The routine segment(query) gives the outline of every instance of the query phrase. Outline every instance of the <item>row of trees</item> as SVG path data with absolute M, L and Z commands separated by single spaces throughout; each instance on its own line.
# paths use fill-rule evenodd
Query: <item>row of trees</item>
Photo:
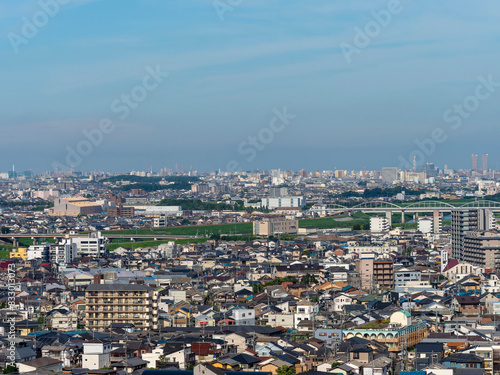
M 253 284 L 253 292 L 256 293 L 262 292 L 266 287 L 276 285 L 280 285 L 286 282 L 290 282 L 294 284 L 299 282 L 297 278 L 292 276 L 288 276 L 284 278 L 277 277 L 271 281 L 264 284 L 261 283 L 257 284 Z M 318 282 L 314 275 L 308 274 L 302 276 L 299 283 L 308 284 L 317 284 Z

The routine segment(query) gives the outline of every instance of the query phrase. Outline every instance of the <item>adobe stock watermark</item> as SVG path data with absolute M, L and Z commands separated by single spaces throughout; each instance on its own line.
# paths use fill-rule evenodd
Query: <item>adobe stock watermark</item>
M 246 156 L 245 160 L 248 162 L 252 162 L 256 157 L 259 151 L 263 151 L 266 147 L 268 145 L 273 142 L 275 135 L 281 132 L 290 124 L 290 120 L 296 119 L 296 115 L 288 113 L 286 107 L 283 107 L 282 112 L 274 107 L 273 112 L 274 115 L 271 119 L 267 127 L 264 127 L 258 131 L 257 136 L 250 136 L 244 141 L 239 144 L 237 148 L 238 153 L 242 156 Z M 230 160 L 226 166 L 226 171 L 231 172 L 242 171 L 240 163 L 235 160 Z
M 442 118 L 445 123 L 450 125 L 448 129 L 440 127 L 433 129 L 429 137 L 422 140 L 416 139 L 414 143 L 417 147 L 408 155 L 408 160 L 401 155 L 398 157 L 400 162 L 400 170 L 411 164 L 414 157 L 417 165 L 422 165 L 427 157 L 431 156 L 437 150 L 437 145 L 445 142 L 448 138 L 448 134 L 451 130 L 455 131 L 461 128 L 465 120 L 469 118 L 472 114 L 479 109 L 481 103 L 491 97 L 500 86 L 500 81 L 494 81 L 493 77 L 490 73 L 487 78 L 479 75 L 477 84 L 473 94 L 468 96 L 460 103 L 456 103 L 451 107 L 444 111 Z
M 366 23 L 363 28 L 357 27 L 354 28 L 354 35 L 352 43 L 342 42 L 339 46 L 347 62 L 351 64 L 353 54 L 359 54 L 364 49 L 370 45 L 374 38 L 379 36 L 383 29 L 387 28 L 392 21 L 394 15 L 400 14 L 405 9 L 399 0 L 389 0 L 385 9 L 377 11 L 372 10 L 370 13 L 372 19 L 367 22 Z
M 227 11 L 232 12 L 239 6 L 243 3 L 243 0 L 214 0 L 212 4 L 221 22 L 225 21 L 225 16 L 224 16 Z
M 20 292 L 20 284 L 16 284 L 16 267 L 13 263 L 8 265 L 7 270 L 7 284 L 8 288 L 7 299 L 8 310 L 7 314 L 8 331 L 7 329 L 6 335 L 8 340 L 8 344 L 6 348 L 6 357 L 7 361 L 6 365 L 14 367 L 16 366 L 16 345 L 15 341 L 16 337 L 16 319 L 18 307 L 16 304 L 16 292 Z
M 156 65 L 155 69 L 149 66 L 145 67 L 146 73 L 140 84 L 135 86 L 128 92 L 113 100 L 110 106 L 111 112 L 117 115 L 118 119 L 124 120 L 130 115 L 131 111 L 139 107 L 140 103 L 144 102 L 148 97 L 151 91 L 156 89 L 170 73 L 161 71 L 160 65 Z M 68 170 L 79 165 L 85 157 L 89 156 L 95 148 L 103 142 L 105 135 L 112 133 L 116 127 L 111 118 L 102 118 L 96 128 L 90 130 L 82 129 L 82 134 L 84 138 L 79 141 L 74 148 L 69 145 L 65 147 L 67 152 L 65 160 L 66 164 L 58 162 L 53 162 L 52 166 L 55 172 L 60 165 L 63 170 Z
M 70 0 L 40 0 L 37 2 L 39 9 L 30 17 L 21 17 L 22 24 L 20 33 L 8 32 L 7 37 L 15 53 L 19 53 L 20 49 L 20 46 L 28 44 L 38 33 L 40 29 L 44 28 L 49 23 L 50 19 L 56 17 L 60 10 L 61 5 L 65 5 L 70 3 Z

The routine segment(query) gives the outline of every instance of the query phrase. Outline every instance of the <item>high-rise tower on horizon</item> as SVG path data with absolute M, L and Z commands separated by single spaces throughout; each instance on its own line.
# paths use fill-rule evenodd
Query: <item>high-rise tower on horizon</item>
M 478 154 L 473 154 L 471 155 L 472 161 L 472 171 L 478 171 Z
M 487 172 L 488 170 L 488 154 L 482 154 L 482 169 L 483 173 Z

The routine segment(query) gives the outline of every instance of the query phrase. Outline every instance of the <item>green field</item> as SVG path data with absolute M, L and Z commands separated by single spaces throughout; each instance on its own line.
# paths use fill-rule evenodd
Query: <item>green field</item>
M 158 241 L 150 241 L 126 242 L 118 243 L 114 242 L 111 244 L 107 244 L 106 247 L 109 251 L 113 251 L 120 247 L 123 247 L 135 249 L 141 247 L 153 247 L 162 244 L 170 242 L 169 240 L 162 240 Z M 208 239 L 182 239 L 174 241 L 178 244 L 186 244 L 194 242 L 201 243 L 206 242 Z
M 154 233 L 169 235 L 192 236 L 198 235 L 203 236 L 213 234 L 253 234 L 253 223 L 237 223 L 235 224 L 228 224 L 205 226 L 187 226 L 177 227 L 155 228 L 150 230 L 146 229 L 133 230 L 111 231 L 104 231 L 102 235 L 111 234 L 122 234 L 126 235 L 143 234 L 156 234 Z
M 19 238 L 19 246 L 22 247 L 28 247 L 32 245 L 33 245 L 33 240 L 30 239 L 32 238 Z M 55 243 L 55 241 L 53 237 L 50 237 L 46 238 L 42 238 L 38 239 L 38 243 L 45 243 L 43 242 L 51 243 Z
M 3 259 L 8 259 L 10 258 L 9 254 L 13 247 L 12 245 L 4 243 L 0 243 L 0 258 Z
M 392 227 L 400 227 L 405 230 L 412 229 L 417 229 L 418 227 L 418 223 L 397 223 L 392 225 L 394 226 Z
M 369 221 L 370 215 L 363 213 L 355 213 L 351 216 L 352 220 L 346 221 L 339 221 L 334 219 L 337 219 L 349 217 L 348 215 L 336 216 L 324 218 L 306 219 L 299 220 L 299 227 L 303 228 L 308 227 L 312 227 L 318 229 L 343 228 L 352 228 L 354 224 L 358 224 L 363 227 L 364 226 L 369 225 Z

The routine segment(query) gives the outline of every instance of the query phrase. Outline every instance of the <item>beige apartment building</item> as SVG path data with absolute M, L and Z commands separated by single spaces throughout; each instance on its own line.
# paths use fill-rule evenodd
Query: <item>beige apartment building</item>
M 464 250 L 463 255 L 464 261 L 478 267 L 495 270 L 500 268 L 500 232 L 495 230 L 489 231 L 479 231 L 468 231 L 464 238 Z
M 356 270 L 361 277 L 362 289 L 371 290 L 375 288 L 384 289 L 394 289 L 394 276 L 393 261 L 390 259 L 381 259 L 383 258 L 376 259 L 373 257 L 360 258 L 356 263 Z
M 268 218 L 260 221 L 254 221 L 253 226 L 253 234 L 260 236 L 269 236 L 281 234 L 297 234 L 299 226 L 298 220 L 296 219 L 272 218 Z
M 93 284 L 88 286 L 85 292 L 86 310 L 86 315 L 85 328 L 89 330 L 103 331 L 109 328 L 110 324 L 115 323 L 130 323 L 134 325 L 136 330 L 158 329 L 158 315 L 157 294 L 153 288 L 144 285 L 136 284 Z

